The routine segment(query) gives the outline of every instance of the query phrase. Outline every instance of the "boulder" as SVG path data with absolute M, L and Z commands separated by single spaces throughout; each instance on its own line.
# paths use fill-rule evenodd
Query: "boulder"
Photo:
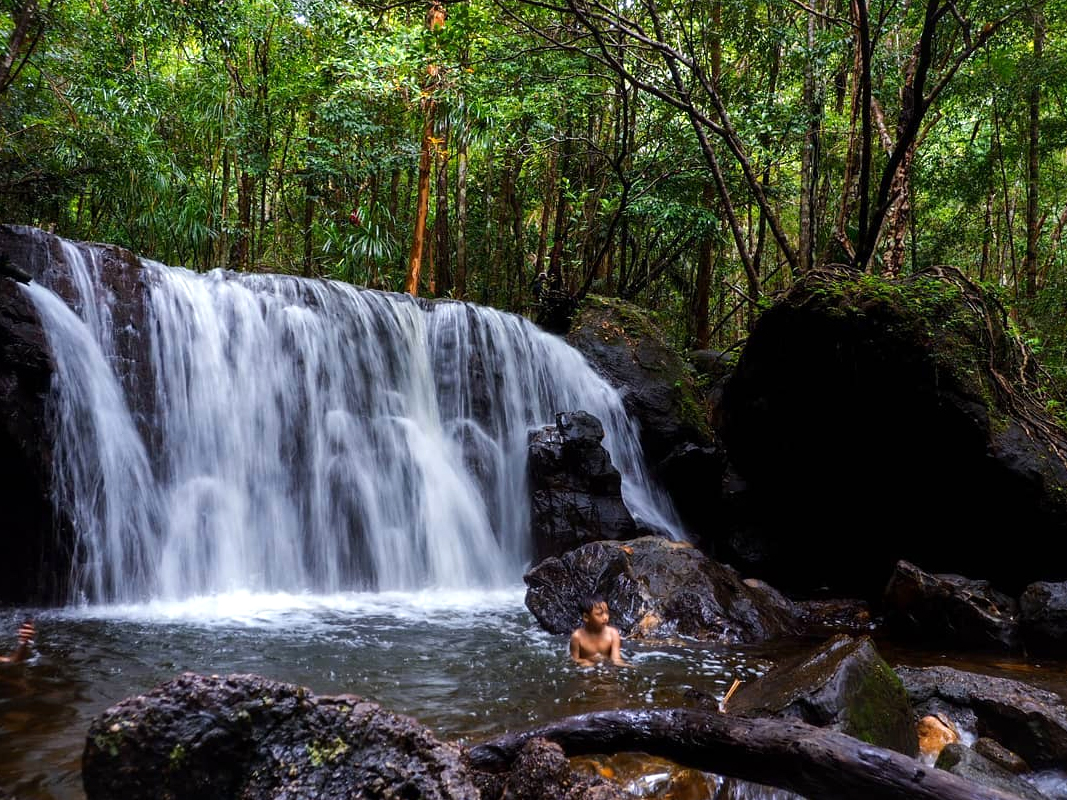
M 205 676 L 187 673 L 141 696 L 128 698 L 91 721 L 81 767 L 87 800 L 196 799 L 272 800 L 281 797 L 351 800 L 355 798 L 416 797 L 428 800 L 470 800 L 479 796 L 457 746 L 439 741 L 415 720 L 385 711 L 375 704 L 355 696 L 317 697 L 303 688 L 251 675 Z
M 1027 649 L 1035 653 L 1064 654 L 1067 650 L 1067 582 L 1037 582 L 1027 587 L 1019 598 L 1019 621 L 1021 634 Z
M 652 472 L 659 477 L 689 530 L 701 536 L 714 524 L 716 503 L 726 459 L 710 421 L 710 409 L 703 388 L 693 368 L 667 342 L 646 311 L 622 300 L 588 296 L 572 321 L 566 340 L 582 353 L 600 375 L 621 391 L 626 411 L 639 423 L 641 444 Z M 699 472 L 695 475 L 678 470 L 678 458 L 699 460 Z M 685 451 L 688 444 L 700 451 L 699 457 Z
M 946 745 L 936 762 L 936 767 L 990 788 L 998 789 L 1022 800 L 1049 800 L 1045 795 L 1021 778 L 963 744 L 955 743 Z
M 919 752 L 930 764 L 934 762 L 946 745 L 955 743 L 960 741 L 960 736 L 954 722 L 944 714 L 929 714 L 920 718 L 916 724 Z
M 729 643 L 766 641 L 794 633 L 797 628 L 796 612 L 779 595 L 746 585 L 734 570 L 710 559 L 693 546 L 656 537 L 643 537 L 623 543 L 606 541 L 585 545 L 560 557 L 546 559 L 523 576 L 527 585 L 526 605 L 544 629 L 556 634 L 568 634 L 581 624 L 580 598 L 592 594 L 601 594 L 608 604 L 612 623 L 624 636 L 655 638 L 678 636 Z
M 730 714 L 748 717 L 772 717 L 799 721 L 822 728 L 829 728 L 869 743 L 913 756 L 918 754 L 917 739 L 911 707 L 900 679 L 882 658 L 870 638 L 838 635 L 812 650 L 782 661 L 762 677 L 739 688 L 727 703 Z
M 929 571 L 981 576 L 1014 597 L 1034 580 L 1061 581 L 1067 577 L 1067 464 L 1067 434 L 1050 418 L 1034 389 L 1038 384 L 1034 358 L 1013 334 L 998 301 L 952 269 L 930 270 L 896 281 L 840 269 L 808 272 L 758 318 L 714 411 L 714 421 L 744 488 L 726 501 L 743 503 L 744 514 L 723 514 L 729 525 L 740 520 L 758 537 L 758 548 L 730 547 L 731 528 L 715 529 L 715 555 L 795 595 L 824 591 L 876 601 L 900 558 L 924 565 Z M 1011 543 L 993 547 L 974 546 L 977 531 L 1011 531 Z
M 623 800 L 632 796 L 613 783 L 598 776 L 586 775 L 575 770 L 559 745 L 543 739 L 533 739 L 524 745 L 508 772 L 500 775 L 476 773 L 480 794 L 480 800 L 589 800 Z
M 1014 774 L 1024 774 L 1032 771 L 1027 763 L 1017 754 L 1005 747 L 995 740 L 984 736 L 978 738 L 971 747 L 976 752 Z
M 637 525 L 622 500 L 620 475 L 602 444 L 604 429 L 597 418 L 583 411 L 556 414 L 556 424 L 531 433 L 529 443 L 528 477 L 531 500 L 531 526 L 536 560 L 559 555 L 589 542 L 607 539 L 628 539 L 638 535 Z
M 899 635 L 919 640 L 967 648 L 1010 650 L 1019 646 L 1018 607 L 1013 599 L 991 588 L 988 582 L 949 574 L 932 575 L 906 561 L 899 561 L 886 589 L 884 603 L 885 623 Z
M 8 519 L 0 534 L 0 603 L 27 604 L 56 604 L 66 599 L 74 544 L 70 519 L 53 505 L 53 454 L 48 422 L 48 401 L 53 369 L 51 350 L 33 303 L 19 285 L 21 278 L 0 276 L 0 420 L 0 499 Z M 129 251 L 109 245 L 66 242 L 59 237 L 34 228 L 0 224 L 0 261 L 62 297 L 73 308 L 87 301 L 104 310 L 118 336 L 117 372 L 141 403 L 131 410 L 141 422 L 151 416 L 155 395 L 141 379 L 152 363 L 140 335 L 144 318 L 144 288 L 139 260 Z M 79 295 L 68 258 L 84 259 L 88 267 L 100 275 L 104 289 L 100 295 L 84 301 Z
M 1020 756 L 1035 769 L 1052 768 L 1063 769 L 1067 762 L 1067 705 L 1059 695 L 1018 681 L 968 672 L 946 667 L 912 668 L 899 666 L 896 671 L 901 678 L 913 706 L 920 715 L 942 711 L 969 728 L 975 729 L 978 735 L 990 737 Z

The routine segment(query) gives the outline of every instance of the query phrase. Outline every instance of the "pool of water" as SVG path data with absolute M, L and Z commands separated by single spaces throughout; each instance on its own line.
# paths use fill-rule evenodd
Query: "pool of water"
M 736 677 L 746 682 L 763 673 L 773 662 L 766 656 L 736 648 L 688 643 L 624 644 L 624 655 L 635 668 L 590 670 L 573 666 L 567 657 L 567 637 L 544 633 L 523 605 L 523 588 L 493 593 L 435 593 L 314 596 L 230 594 L 171 604 L 59 610 L 0 609 L 0 651 L 12 646 L 19 621 L 29 614 L 37 619 L 36 656 L 22 665 L 0 665 L 0 786 L 22 800 L 78 800 L 83 798 L 79 762 L 89 721 L 109 705 L 191 670 L 207 674 L 252 673 L 308 687 L 317 694 L 353 693 L 372 699 L 388 709 L 413 716 L 447 740 L 474 741 L 571 714 L 610 708 L 677 705 L 690 687 L 721 697 Z

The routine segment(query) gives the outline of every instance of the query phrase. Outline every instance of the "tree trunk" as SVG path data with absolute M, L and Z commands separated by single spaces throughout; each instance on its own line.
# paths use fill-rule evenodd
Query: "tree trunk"
M 1040 170 L 1039 147 L 1042 60 L 1045 36 L 1045 21 L 1042 6 L 1033 9 L 1033 50 L 1034 68 L 1031 72 L 1033 82 L 1029 93 L 1029 126 L 1026 223 L 1027 234 L 1026 249 L 1023 268 L 1025 282 L 1024 293 L 1027 298 L 1033 299 L 1037 294 L 1038 242 L 1040 230 L 1039 187 Z
M 436 172 L 435 246 L 434 250 L 435 296 L 447 296 L 453 288 L 450 258 L 450 238 L 448 204 L 449 199 L 448 182 L 448 144 L 449 132 L 447 122 L 442 125 L 440 146 L 436 148 L 435 162 Z
M 775 786 L 820 800 L 1019 800 L 1014 796 L 992 789 L 924 764 L 909 756 L 874 746 L 841 733 L 793 721 L 773 719 L 749 719 L 687 709 L 656 709 L 593 712 L 568 718 L 524 732 L 510 733 L 469 749 L 469 757 L 474 768 L 492 772 L 506 771 L 528 739 L 543 738 L 561 745 L 567 756 L 638 751 L 664 757 L 686 767 Z
M 250 240 L 252 229 L 251 219 L 252 207 L 252 198 L 254 190 L 254 178 L 248 172 L 240 171 L 238 179 L 238 223 L 237 237 L 231 248 L 230 257 L 230 268 L 240 271 L 248 271 L 251 248 Z
M 313 230 L 315 210 L 315 189 L 310 166 L 306 164 L 304 182 L 303 241 L 303 276 L 309 278 L 314 275 L 313 262 Z M 313 154 L 315 150 L 314 140 L 316 117 L 315 110 L 311 108 L 308 119 L 308 140 L 307 151 L 309 156 Z
M 901 273 L 907 249 L 907 239 L 911 218 L 911 171 L 917 144 L 913 142 L 906 150 L 904 158 L 893 179 L 891 194 L 895 199 L 886 220 L 884 227 L 885 248 L 882 270 L 885 275 L 895 277 Z
M 467 278 L 467 244 L 466 233 L 468 209 L 467 204 L 467 185 L 468 177 L 467 130 L 462 130 L 457 143 L 456 208 L 456 250 L 455 295 L 456 299 L 465 299 Z
M 802 145 L 800 184 L 798 268 L 802 274 L 813 267 L 816 235 L 816 203 L 817 171 L 821 141 L 823 90 L 817 82 L 816 68 L 814 58 L 809 58 L 805 64 L 803 83 L 803 105 L 808 115 L 807 126 Z M 815 14 L 808 14 L 807 37 L 809 52 L 814 53 L 819 20 Z
M 423 132 L 420 153 L 418 183 L 412 243 L 409 253 L 408 269 L 404 291 L 417 297 L 425 239 L 428 204 L 429 188 L 432 160 L 434 111 L 435 103 L 431 99 L 425 102 Z
M 711 275 L 714 261 L 715 245 L 714 231 L 710 230 L 701 238 L 699 250 L 693 302 L 693 315 L 695 326 L 695 335 L 694 348 L 699 349 L 707 349 L 710 343 L 709 320 L 709 308 Z M 710 209 L 714 195 L 714 185 L 705 182 L 702 193 L 702 204 L 704 208 Z

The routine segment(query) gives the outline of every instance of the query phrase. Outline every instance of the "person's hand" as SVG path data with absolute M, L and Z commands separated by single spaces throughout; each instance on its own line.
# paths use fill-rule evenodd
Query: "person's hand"
M 26 620 L 20 627 L 18 633 L 18 641 L 19 645 L 28 645 L 35 637 L 35 626 L 33 620 Z

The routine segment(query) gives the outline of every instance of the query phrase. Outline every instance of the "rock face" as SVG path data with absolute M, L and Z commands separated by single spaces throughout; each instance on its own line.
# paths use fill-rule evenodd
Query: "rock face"
M 5 333 L 0 339 L 0 463 L 0 504 L 5 510 L 6 521 L 0 533 L 0 603 L 48 602 L 57 600 L 63 589 L 56 581 L 69 571 L 69 561 L 62 548 L 52 548 L 49 544 L 55 537 L 69 542 L 69 536 L 52 537 L 46 534 L 64 526 L 56 516 L 50 497 L 53 458 L 52 443 L 48 434 L 46 405 L 53 369 L 48 345 L 33 305 L 13 279 L 0 279 L 0 327 Z
M 899 634 L 917 640 L 946 643 L 981 649 L 1011 650 L 1019 645 L 1018 605 L 1013 599 L 991 588 L 987 582 L 949 574 L 933 575 L 925 572 L 907 561 L 900 561 L 886 589 L 884 605 L 887 624 Z
M 979 576 L 1013 597 L 1034 580 L 1063 580 L 1067 574 L 1067 468 L 1060 453 L 1067 453 L 1067 437 L 1031 393 L 1036 384 L 1033 361 L 1008 331 L 1004 310 L 961 275 L 947 270 L 897 281 L 828 270 L 807 274 L 758 319 L 715 411 L 715 422 L 743 484 L 735 497 L 760 547 L 729 547 L 729 529 L 716 539 L 716 555 L 788 591 L 806 592 L 828 587 L 836 593 L 877 600 L 899 558 L 922 564 L 926 570 Z M 975 547 L 973 535 L 1012 530 L 1011 546 Z
M 69 520 L 52 505 L 53 455 L 48 420 L 48 398 L 53 368 L 50 348 L 33 304 L 12 277 L 0 277 L 0 419 L 0 496 L 8 521 L 0 532 L 0 602 L 49 604 L 61 601 L 66 596 L 73 541 Z M 127 388 L 136 387 L 150 361 L 140 340 L 144 313 L 140 263 L 132 253 L 110 245 L 88 245 L 85 251 L 106 287 L 103 294 L 90 300 L 98 307 L 106 310 L 118 335 L 118 351 L 128 354 L 116 370 L 127 383 Z M 57 293 L 72 305 L 80 303 L 67 262 L 73 249 L 57 236 L 23 226 L 0 225 L 0 259 Z M 141 392 L 142 405 L 134 410 L 140 420 L 151 414 L 152 392 Z
M 729 713 L 752 717 L 774 717 L 797 720 L 819 727 L 828 727 L 872 744 L 913 756 L 918 755 L 918 742 L 908 698 L 900 679 L 882 658 L 868 636 L 854 638 L 840 634 L 810 652 L 782 662 L 755 682 L 741 686 L 728 703 Z
M 953 720 L 965 719 L 968 727 L 976 727 L 978 735 L 990 737 L 1020 756 L 1034 768 L 1062 768 L 1067 762 L 1067 706 L 1058 695 L 1017 681 L 961 671 L 947 667 L 913 668 L 900 667 L 896 671 L 901 678 L 914 708 L 921 715 L 946 711 Z
M 569 633 L 581 624 L 580 599 L 589 594 L 601 594 L 608 604 L 612 623 L 625 636 L 658 638 L 678 635 L 720 642 L 761 642 L 796 632 L 797 624 L 796 612 L 778 594 L 747 586 L 733 570 L 706 557 L 697 548 L 656 537 L 644 537 L 626 542 L 597 542 L 540 563 L 525 576 L 527 586 L 526 605 L 544 628 L 553 634 Z
M 459 747 L 441 742 L 412 719 L 387 712 L 375 704 L 354 696 L 317 697 L 302 688 L 253 676 L 204 677 L 188 673 L 142 696 L 127 699 L 96 718 L 89 728 L 83 760 L 83 780 L 88 800 L 143 800 L 204 798 L 254 800 L 258 798 L 426 798 L 430 800 L 471 800 L 479 795 L 462 761 Z
M 1038 582 L 1027 587 L 1019 599 L 1021 633 L 1028 649 L 1034 652 L 1061 654 L 1067 652 L 1067 582 L 1052 583 L 1048 582 Z
M 663 339 L 644 311 L 624 301 L 589 296 L 572 322 L 567 341 L 582 353 L 602 376 L 621 391 L 627 412 L 639 422 L 642 446 L 647 460 L 673 501 L 687 527 L 700 537 L 712 526 L 716 513 L 715 503 L 726 462 L 724 452 L 710 423 L 707 403 L 694 371 Z
M 529 448 L 528 475 L 531 500 L 531 526 L 536 560 L 559 555 L 588 542 L 606 539 L 628 539 L 638 535 L 638 528 L 621 497 L 621 477 L 601 443 L 604 436 L 603 427 L 597 418 L 583 411 L 556 414 L 556 424 L 531 433 Z

